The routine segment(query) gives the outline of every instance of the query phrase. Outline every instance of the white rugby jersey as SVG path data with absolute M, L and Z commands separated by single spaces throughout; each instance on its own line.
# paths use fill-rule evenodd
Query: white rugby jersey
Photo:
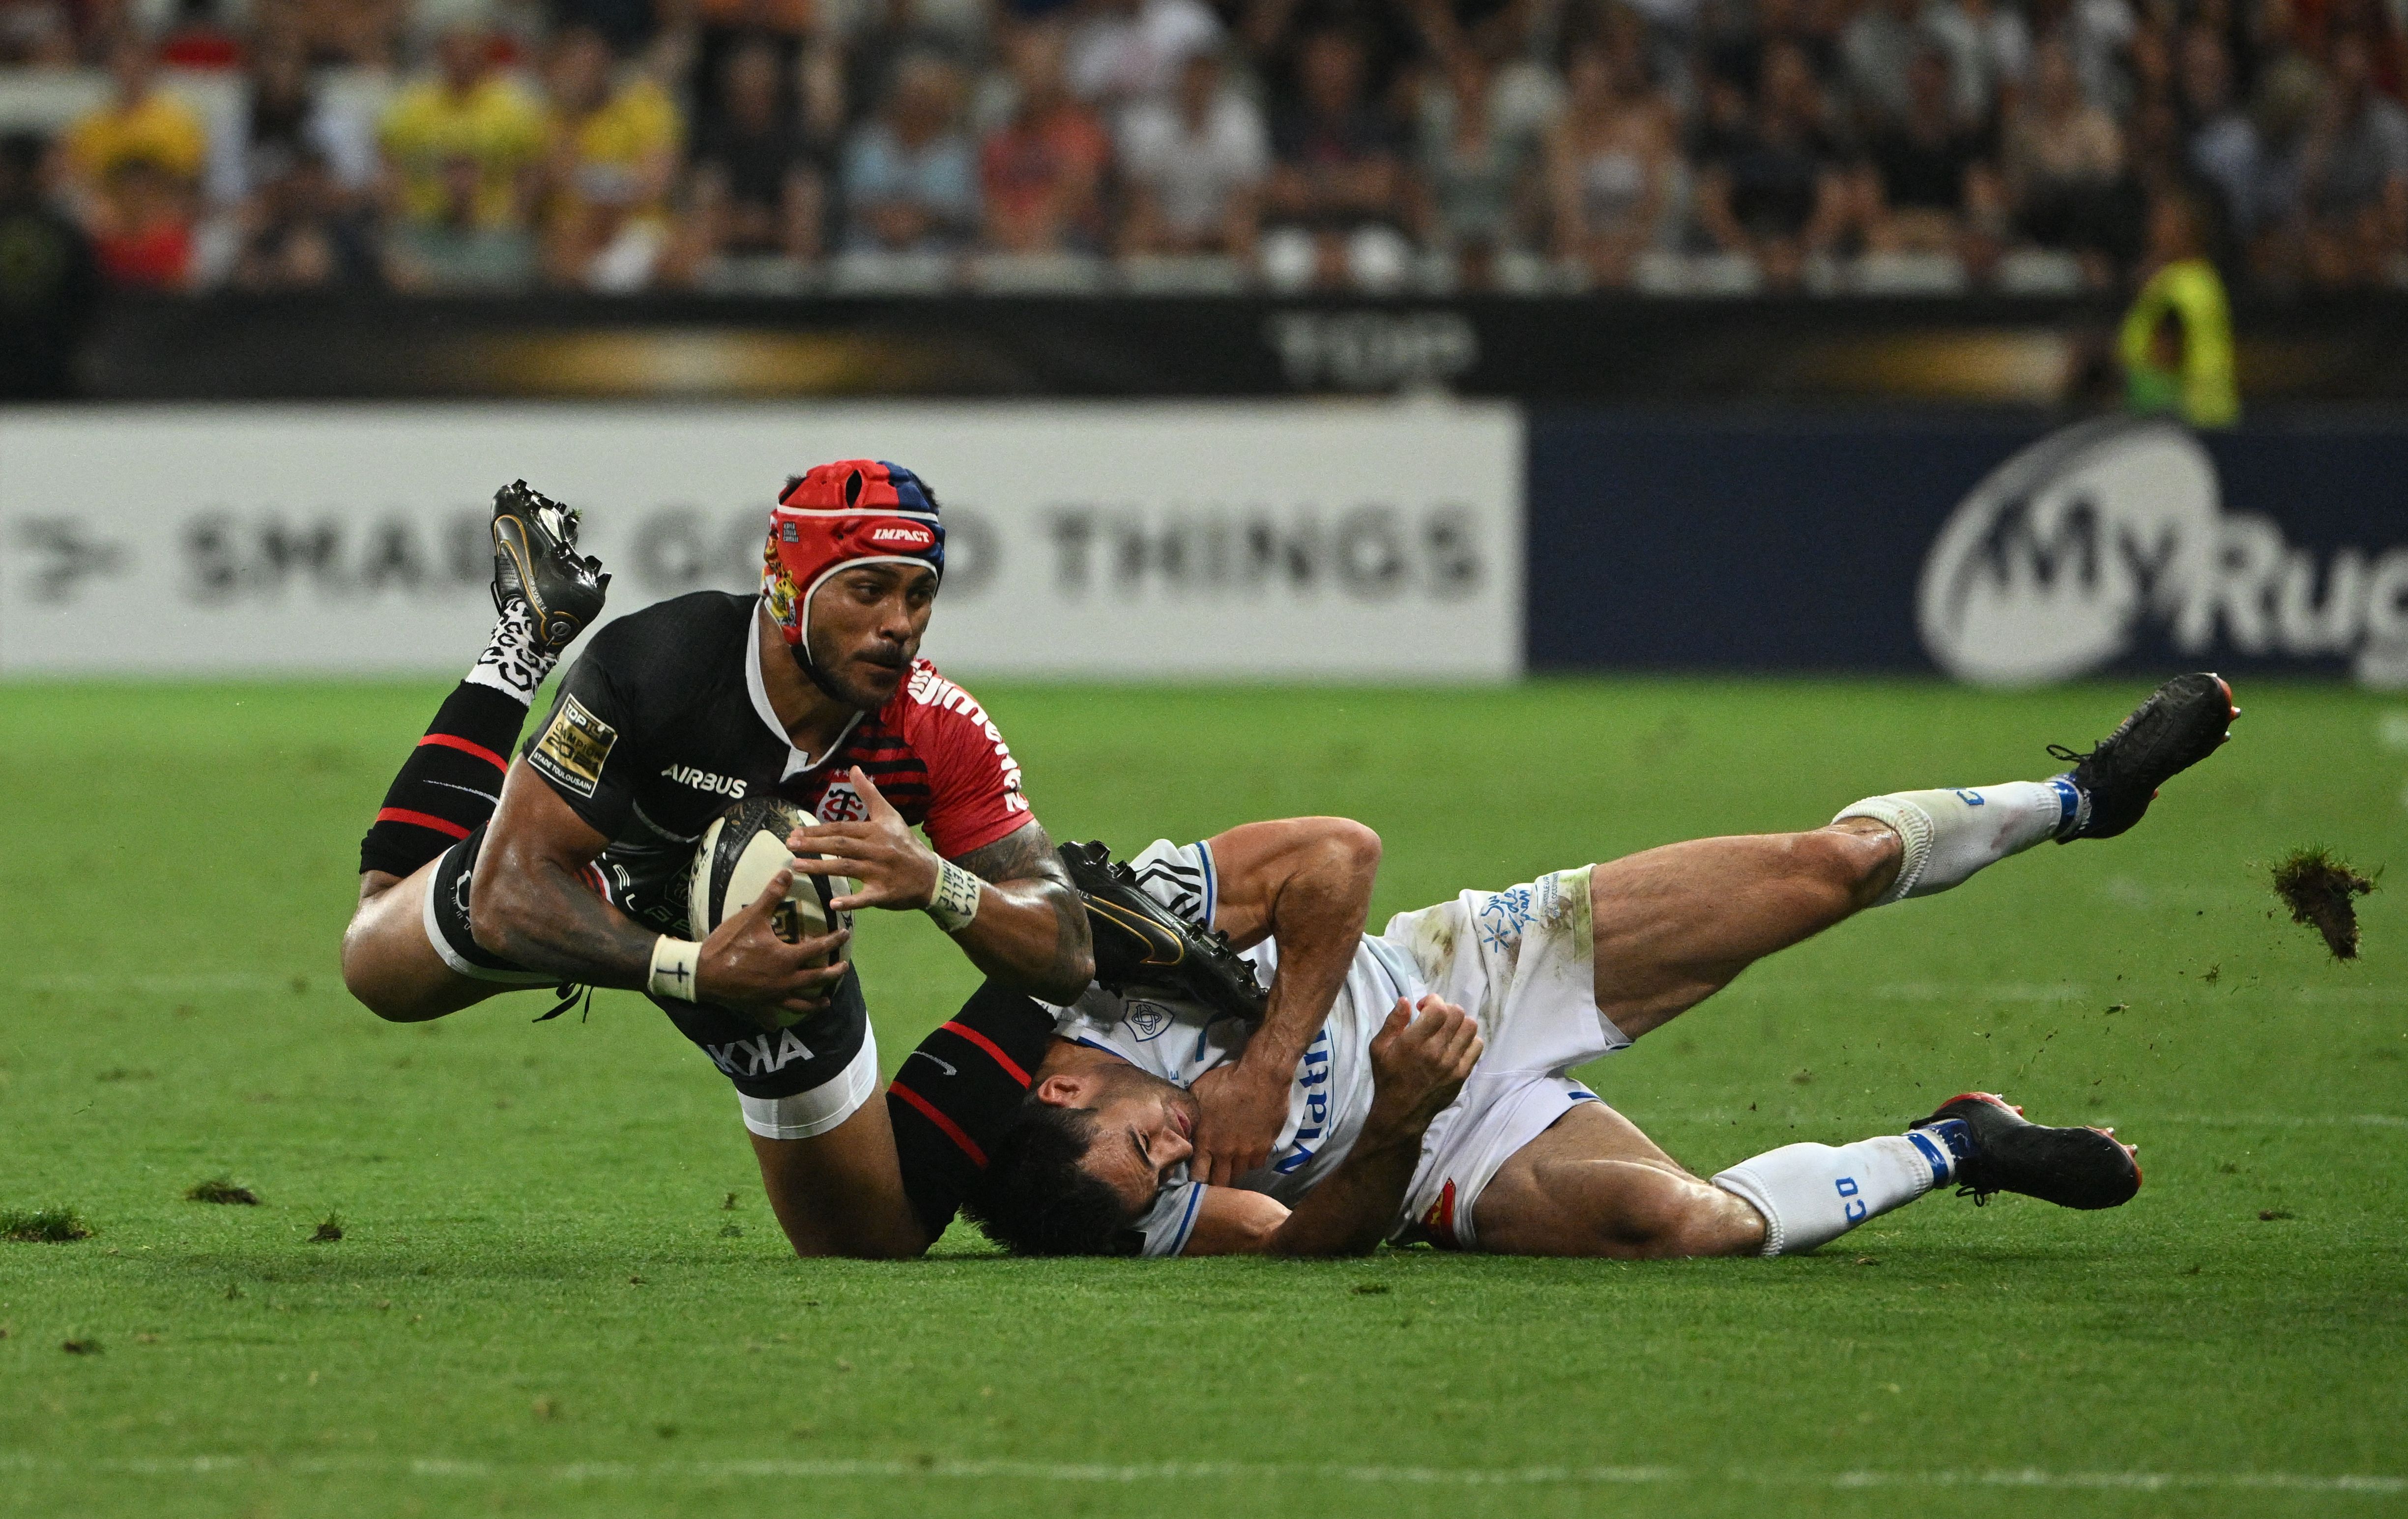
M 1265 1166 L 1240 1179 L 1240 1187 L 1269 1195 L 1291 1206 L 1343 1159 L 1359 1132 L 1373 1094 L 1368 1046 L 1399 996 L 1417 1001 L 1426 989 L 1407 953 L 1383 940 L 1365 936 L 1323 1028 L 1306 1047 L 1294 1080 L 1287 1119 Z M 1074 1006 L 1055 1009 L 1057 1035 L 1112 1053 L 1182 1088 L 1242 1053 L 1251 1029 L 1244 1022 L 1191 1002 L 1121 997 L 1093 984 Z M 1197 924 L 1212 926 L 1218 881 L 1208 844 L 1179 846 L 1158 839 L 1130 861 L 1142 890 L 1162 906 Z M 1184 1246 L 1206 1187 L 1187 1179 L 1182 1167 L 1140 1222 L 1147 1255 L 1176 1255 Z M 1267 986 L 1277 969 L 1277 942 L 1268 940 L 1245 953 Z

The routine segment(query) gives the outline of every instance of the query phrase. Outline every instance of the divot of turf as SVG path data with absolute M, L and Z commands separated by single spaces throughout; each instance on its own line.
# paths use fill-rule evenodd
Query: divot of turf
M 183 1193 L 184 1200 L 215 1204 L 258 1206 L 262 1200 L 252 1189 L 234 1182 L 230 1177 L 222 1175 L 196 1182 Z
M 330 1212 L 325 1219 L 319 1224 L 310 1238 L 310 1242 L 333 1242 L 341 1240 L 344 1237 L 344 1226 L 338 1213 Z
M 2293 851 L 2275 866 L 2272 874 L 2273 890 L 2288 908 L 2294 922 L 2316 928 L 2335 960 L 2356 959 L 2360 937 L 2353 899 L 2373 891 L 2375 882 L 2340 860 L 2321 845 Z
M 29 1209 L 0 1210 L 0 1240 L 19 1242 L 69 1242 L 92 1238 L 95 1231 L 73 1208 L 62 1206 Z

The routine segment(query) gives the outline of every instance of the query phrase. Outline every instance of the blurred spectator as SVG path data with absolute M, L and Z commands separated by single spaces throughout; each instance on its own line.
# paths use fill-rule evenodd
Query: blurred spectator
M 515 219 L 485 220 L 485 183 L 480 162 L 465 153 L 441 159 L 431 180 L 437 200 L 433 215 L 405 219 L 390 227 L 384 251 L 384 274 L 396 289 L 416 292 L 516 292 L 531 282 L 537 266 L 534 236 L 523 222 Z
M 695 155 L 693 221 L 706 254 L 780 255 L 799 260 L 816 257 L 822 250 L 829 165 L 824 146 L 805 126 L 801 112 L 781 87 L 779 50 L 758 37 L 728 53 L 723 66 L 719 118 L 703 130 Z
M 1406 182 L 1395 131 L 1365 95 L 1365 54 L 1361 43 L 1350 33 L 1327 29 L 1307 36 L 1298 60 L 1296 99 L 1273 119 L 1272 140 L 1276 162 L 1268 185 L 1267 214 L 1273 225 L 1263 240 L 1265 272 L 1283 288 L 1352 283 L 1367 289 L 1394 289 L 1407 275 L 1411 248 L 1400 230 L 1407 218 Z
M 2031 0 L 2032 31 L 2035 37 L 2054 37 L 2067 48 L 2081 95 L 2092 105 L 2118 115 L 2131 106 L 2129 84 L 2124 69 L 2124 56 L 2139 25 L 2128 0 Z
M 1494 90 L 1494 65 L 1474 48 L 1458 48 L 1448 63 L 1442 87 L 1425 90 L 1419 127 L 1416 231 L 1423 245 L 1449 257 L 1460 283 L 1474 289 L 1495 284 L 1498 254 L 1527 244 L 1538 188 L 1539 146 L 1521 123 L 1506 114 Z
M 183 288 L 191 271 L 194 226 L 188 183 L 172 167 L 142 153 L 117 157 L 109 166 L 96 204 L 87 220 L 99 266 L 112 283 L 127 287 L 169 290 Z
M 1857 117 L 1869 126 L 1892 124 L 1903 119 L 1910 107 L 1907 75 L 1914 59 L 1927 43 L 1920 22 L 1923 0 L 1870 0 L 1844 27 L 1840 41 L 1842 65 L 1849 101 Z
M 253 22 L 264 31 L 288 32 L 299 39 L 311 63 L 381 68 L 390 64 L 409 10 L 408 0 L 253 0 Z
M 533 99 L 492 69 L 482 35 L 458 28 L 444 35 L 437 48 L 438 77 L 405 88 L 388 108 L 380 132 L 386 158 L 390 278 L 409 289 L 507 288 L 523 283 L 534 271 L 530 214 L 545 143 L 545 119 Z
M 1584 48 L 1574 52 L 1568 64 L 1569 102 L 1548 142 L 1548 167 L 1556 255 L 1579 264 L 1591 282 L 1616 289 L 1629 285 L 1638 255 L 1656 244 L 1663 226 L 1671 179 L 1679 165 L 1674 125 L 1668 106 L 1650 91 L 1636 50 Z
M 1992 121 L 2006 93 L 2021 84 L 2028 73 L 2032 43 L 2022 11 L 1996 0 L 1930 0 L 1921 17 L 1926 33 L 1948 56 L 1956 116 L 1968 124 Z
M 678 34 L 692 49 L 689 92 L 697 140 L 716 128 L 728 106 L 724 96 L 731 54 L 742 49 L 766 45 L 775 50 L 778 72 L 782 76 L 802 59 L 806 39 L 818 30 L 820 6 L 816 0 L 683 0 L 671 10 L 692 23 Z M 633 50 L 618 41 L 615 28 L 605 22 L 588 22 L 625 51 Z M 595 0 L 601 5 L 659 5 L 663 0 Z
M 76 35 L 71 9 L 64 0 L 0 0 L 0 66 L 70 67 L 77 62 Z
M 973 150 L 956 125 L 961 93 L 957 74 L 949 63 L 932 54 L 913 54 L 899 61 L 883 113 L 856 130 L 845 150 L 842 173 L 849 246 L 860 251 L 945 251 L 960 248 L 979 222 L 978 189 Z
M 1842 67 L 1838 35 L 1829 23 L 1838 7 L 1811 0 L 1725 0 L 1733 9 L 1733 24 L 1716 35 L 1706 61 L 1707 78 L 1735 86 L 1743 97 L 1752 99 L 1761 86 L 1766 53 L 1784 44 L 1800 50 L 1816 79 L 1835 78 Z M 1610 39 L 1620 7 L 1608 10 L 1608 35 Z
M 543 7 L 552 29 L 556 33 L 573 29 L 590 30 L 601 36 L 618 56 L 632 56 L 652 41 L 660 29 L 662 7 L 660 0 L 546 0 Z M 707 16 L 731 7 L 710 0 L 699 0 L 692 8 Z
M 0 259 L 0 400 L 62 398 L 74 393 L 73 359 L 98 294 L 99 277 L 89 241 L 79 227 L 49 204 L 40 179 L 44 143 L 28 134 L 0 137 L 0 248 L 7 251 Z
M 2121 326 L 2117 347 L 2126 376 L 2127 408 L 2139 414 L 2173 414 L 2199 427 L 2229 426 L 2238 420 L 2240 407 L 2229 307 L 2222 280 L 2206 253 L 2200 206 L 2187 193 L 2171 191 L 2153 199 L 2148 212 L 2147 279 Z
M 1070 94 L 1064 72 L 1064 37 L 1053 22 L 1039 21 L 1018 25 L 1006 39 L 1007 63 L 1016 86 L 1017 107 L 1010 120 L 987 135 L 980 150 L 980 179 L 986 246 L 1004 252 L 1036 252 L 1096 249 L 1103 234 L 1100 186 L 1111 157 L 1111 142 L 1095 113 Z
M 1069 42 L 1067 66 L 1070 87 L 1082 100 L 1111 103 L 1168 93 L 1186 60 L 1197 53 L 1218 48 L 1223 31 L 1218 18 L 1202 0 L 1079 0 Z
M 1986 135 L 1956 116 L 1947 59 L 1935 46 L 1920 51 L 1908 70 L 1909 106 L 1903 121 L 1875 132 L 1868 148 L 1870 202 L 1865 210 L 1867 242 L 1876 251 L 1948 251 L 1977 266 L 1986 264 L 1988 249 L 1971 246 L 1978 233 L 1992 240 L 2003 222 L 2003 193 L 1992 166 Z
M 1212 50 L 1192 53 L 1182 66 L 1176 91 L 1168 100 L 1141 100 L 1124 113 L 1119 135 L 1121 164 L 1127 179 L 1128 210 L 1123 232 L 1124 248 L 1129 252 L 1166 254 L 1219 253 L 1248 260 L 1254 252 L 1262 187 L 1269 164 L 1269 136 L 1258 111 L 1243 93 L 1224 84 L 1224 63 Z
M 437 50 L 438 76 L 404 88 L 387 109 L 380 131 L 396 210 L 405 224 L 455 223 L 464 211 L 473 225 L 495 229 L 523 227 L 530 209 L 535 175 L 545 143 L 545 122 L 539 107 L 524 92 L 492 69 L 482 35 L 456 29 L 441 37 Z M 474 189 L 466 208 L 459 203 L 464 164 Z
M 257 292 L 364 285 L 376 280 L 378 265 L 372 234 L 352 197 L 344 193 L 324 156 L 306 146 L 282 171 L 246 201 L 239 217 L 240 241 L 228 279 L 236 288 Z
M 2372 88 L 2371 53 L 2362 36 L 2350 34 L 2333 39 L 2330 55 L 2330 79 L 2302 150 L 2300 179 L 2305 215 L 2303 244 L 2311 279 L 2333 289 L 2375 284 L 2408 270 L 2408 110 Z
M 2233 103 L 2230 59 L 2221 36 L 2204 25 L 2191 27 L 2183 37 L 2179 65 L 2180 100 L 2188 124 L 2187 161 L 2191 170 L 2213 187 L 2221 203 L 2222 223 L 2240 245 L 2246 246 L 2265 222 L 2264 152 L 2255 122 Z
M 555 282 L 609 292 L 636 291 L 648 284 L 668 241 L 667 193 L 676 172 L 684 130 L 676 105 L 657 81 L 638 71 L 614 81 L 612 53 L 599 32 L 575 27 L 557 36 L 547 74 L 551 95 L 542 224 L 542 258 L 545 273 Z
M 2010 199 L 2024 233 L 2042 247 L 2072 251 L 2084 260 L 2086 277 L 2097 286 L 2109 282 L 2114 257 L 2125 245 L 2124 138 L 2107 111 L 2084 98 L 2070 49 L 2060 40 L 2050 37 L 2036 50 L 2031 91 L 2008 121 L 2004 131 L 2003 165 Z
M 65 136 L 65 155 L 71 189 L 86 198 L 100 196 L 122 165 L 139 160 L 146 167 L 146 178 L 164 178 L 163 190 L 179 192 L 197 179 L 207 151 L 207 136 L 199 118 L 184 104 L 156 87 L 157 65 L 153 50 L 148 39 L 129 32 L 119 38 L 108 54 L 114 92 L 108 103 L 73 123 Z
M 211 128 L 206 189 L 208 201 L 221 208 L 236 207 L 292 170 L 305 153 L 316 153 L 336 188 L 348 194 L 366 191 L 375 175 L 375 149 L 366 123 L 356 113 L 335 106 L 313 88 L 303 51 L 294 38 L 279 35 L 259 40 L 247 71 L 247 92 Z
M 1820 93 L 1802 50 L 1784 43 L 1769 50 L 1764 61 L 1764 78 L 1753 116 L 1736 132 L 1715 144 L 1699 183 L 1698 218 L 1705 230 L 1725 251 L 1748 254 L 1771 288 L 1791 291 L 1802 284 L 1809 254 L 1828 253 L 1847 223 L 1848 201 L 1838 148 L 1824 127 Z

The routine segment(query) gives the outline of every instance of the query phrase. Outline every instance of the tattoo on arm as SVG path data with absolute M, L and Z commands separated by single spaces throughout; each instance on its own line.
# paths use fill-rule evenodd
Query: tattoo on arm
M 1023 887 L 1053 909 L 1056 924 L 1056 936 L 1049 980 L 1067 982 L 1089 943 L 1084 907 L 1056 853 L 1055 846 L 1041 824 L 1032 820 L 1003 838 L 962 855 L 954 862 L 994 885 Z

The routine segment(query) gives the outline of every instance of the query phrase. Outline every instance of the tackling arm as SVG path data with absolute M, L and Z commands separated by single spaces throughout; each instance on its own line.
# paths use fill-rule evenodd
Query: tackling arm
M 1416 1011 L 1400 998 L 1369 1048 L 1374 1071 L 1375 1094 L 1362 1130 L 1343 1161 L 1290 1212 L 1271 1198 L 1222 1187 L 1206 1192 L 1183 1254 L 1251 1253 L 1303 1256 L 1353 1255 L 1370 1252 L 1392 1228 L 1418 1164 L 1423 1137 L 1430 1122 L 1454 1100 L 1484 1048 L 1476 1025 L 1461 1009 L 1426 996 Z
M 1281 950 L 1264 1017 L 1237 1063 L 1208 1074 L 1194 1089 L 1203 1111 L 1194 1168 L 1198 1179 L 1225 1187 L 1265 1163 L 1287 1115 L 1289 1094 L 1299 1058 L 1323 1025 L 1352 965 L 1364 926 L 1381 853 L 1379 836 L 1365 824 L 1336 817 L 1310 817 L 1240 825 L 1209 840 L 1218 884 L 1212 924 L 1242 950 L 1275 935 Z

